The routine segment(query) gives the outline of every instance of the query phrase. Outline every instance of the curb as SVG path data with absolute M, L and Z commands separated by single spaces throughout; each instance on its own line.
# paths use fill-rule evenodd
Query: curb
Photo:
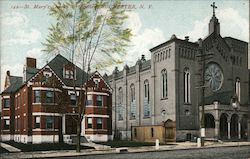
M 96 156 L 103 155 L 120 154 L 124 154 L 139 153 L 152 152 L 156 152 L 173 151 L 190 150 L 208 149 L 220 148 L 225 147 L 245 147 L 250 146 L 250 144 L 245 144 L 247 145 L 227 145 L 219 146 L 203 147 L 197 147 L 181 148 L 164 149 L 160 150 L 162 149 L 156 150 L 150 150 L 134 151 L 123 152 L 121 153 L 117 152 L 113 151 L 114 152 L 100 153 L 84 154 L 76 154 L 71 156 L 71 157 L 82 156 Z M 49 156 L 47 157 L 36 157 L 39 158 L 51 158 L 66 157 L 70 157 L 68 156 Z M 112 148 L 112 150 L 114 149 L 116 148 Z
M 65 155 L 64 157 L 62 153 L 62 155 L 46 156 L 38 156 L 42 154 L 42 153 L 35 154 L 31 154 L 23 157 L 20 156 L 20 158 L 29 158 L 29 156 L 32 156 L 32 158 L 52 158 L 69 157 L 87 156 L 108 155 L 115 154 L 124 154 L 139 153 L 152 152 L 156 152 L 173 151 L 189 150 L 193 150 L 210 149 L 226 147 L 241 147 L 250 146 L 250 142 L 249 144 L 239 145 L 217 145 L 219 146 L 213 145 L 215 146 L 211 145 L 212 146 L 208 145 L 207 147 L 190 147 L 184 148 L 186 147 L 180 148 L 172 148 L 164 149 L 154 150 L 156 149 L 148 150 L 136 150 L 131 152 L 131 151 L 119 153 L 120 152 L 114 152 L 115 148 L 112 148 L 110 151 L 112 152 L 102 151 L 98 151 L 91 153 L 85 154 L 77 153 L 70 155 Z M 19 154 L 17 153 L 6 153 L 9 154 Z M 104 152 L 102 153 L 95 153 L 97 152 Z M 21 152 L 21 153 L 25 155 L 25 153 Z M 38 155 L 37 157 L 34 155 Z M 2 155 L 1 157 L 3 157 Z

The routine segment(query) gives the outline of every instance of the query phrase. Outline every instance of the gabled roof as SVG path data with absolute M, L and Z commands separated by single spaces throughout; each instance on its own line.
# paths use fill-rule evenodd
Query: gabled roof
M 64 57 L 61 55 L 59 54 L 47 64 L 55 73 L 63 82 L 66 86 L 73 86 L 73 80 L 69 79 L 65 79 L 63 76 L 64 72 L 63 72 L 65 64 L 66 65 L 73 65 L 73 63 L 68 60 Z M 80 86 L 85 83 L 86 80 L 86 73 L 82 71 L 79 67 L 76 66 L 76 80 L 75 82 L 76 86 Z M 83 79 L 82 80 L 83 75 L 85 78 Z
M 230 104 L 231 99 L 233 95 L 232 91 L 223 91 L 225 92 L 221 92 L 215 93 L 209 96 L 205 97 L 205 103 L 206 105 L 213 104 L 214 101 L 217 101 L 222 104 Z
M 154 47 L 150 49 L 150 52 L 152 52 L 158 49 L 159 48 L 160 48 L 170 43 L 175 42 L 179 42 L 180 43 L 193 45 L 194 47 L 198 47 L 198 43 L 193 42 L 181 39 L 179 39 L 175 37 L 176 38 L 172 38 L 169 40 Z
M 26 76 L 27 80 L 26 78 L 27 81 L 33 77 L 39 70 L 40 69 L 29 67 L 27 67 L 26 70 Z
M 22 86 L 23 82 L 23 81 L 22 77 L 14 76 L 10 76 L 10 86 L 7 87 L 2 93 L 2 94 L 11 93 L 16 91 Z
M 228 44 L 226 42 L 224 38 L 222 38 L 220 34 L 218 35 L 214 32 L 204 38 L 202 43 L 205 44 L 207 42 L 211 41 L 217 37 L 220 38 L 222 43 L 226 46 L 229 51 L 230 49 L 230 48 Z
M 111 86 L 109 85 L 107 81 L 103 78 L 103 75 L 102 77 L 98 71 L 96 71 L 90 74 L 90 78 L 87 80 L 92 80 L 96 75 L 100 77 L 104 82 L 107 87 L 108 88 L 109 88 L 110 93 L 112 90 Z

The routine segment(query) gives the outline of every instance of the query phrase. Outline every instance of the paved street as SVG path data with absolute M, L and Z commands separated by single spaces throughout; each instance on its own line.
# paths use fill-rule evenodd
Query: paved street
M 134 153 L 114 154 L 99 155 L 95 155 L 78 157 L 65 157 L 65 159 L 77 158 L 92 159 L 143 159 L 164 159 L 168 158 L 175 159 L 179 159 L 183 158 L 187 159 L 191 159 L 195 158 L 200 159 L 210 159 L 214 158 L 225 159 L 244 159 L 248 158 L 250 159 L 250 146 L 242 146 L 240 147 L 220 147 L 214 148 L 198 149 L 186 150 L 166 151 L 152 152 Z

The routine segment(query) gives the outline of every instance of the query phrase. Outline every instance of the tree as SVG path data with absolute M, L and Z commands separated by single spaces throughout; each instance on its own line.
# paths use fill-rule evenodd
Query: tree
M 45 48 L 44 51 L 48 53 L 58 53 L 63 54 L 70 58 L 71 62 L 75 64 L 80 64 L 82 69 L 82 84 L 86 81 L 90 72 L 90 67 L 103 68 L 115 64 L 122 63 L 122 59 L 125 54 L 125 50 L 130 40 L 131 35 L 131 30 L 125 27 L 125 21 L 127 17 L 120 1 L 111 1 L 97 0 L 93 1 L 89 0 L 81 0 L 75 1 L 71 0 L 68 2 L 57 2 L 53 4 L 48 13 L 56 19 L 56 23 L 51 25 L 49 29 L 49 34 L 44 44 Z M 76 104 L 78 108 L 77 131 L 77 152 L 80 152 L 80 134 L 81 122 L 83 118 L 83 114 L 85 113 L 85 107 L 82 102 L 85 97 L 86 99 L 87 86 L 81 85 L 81 92 Z M 75 79 L 72 79 L 75 93 L 76 95 L 76 88 Z

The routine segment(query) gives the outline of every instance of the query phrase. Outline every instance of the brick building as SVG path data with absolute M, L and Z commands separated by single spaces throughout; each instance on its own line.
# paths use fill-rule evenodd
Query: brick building
M 87 74 L 80 69 L 65 58 L 59 54 L 44 66 L 43 68 L 39 69 L 36 66 L 36 59 L 32 58 L 27 58 L 23 71 L 23 77 L 12 76 L 9 70 L 8 72 L 7 70 L 4 90 L 1 94 L 2 100 L 1 131 L 1 136 L 3 141 L 13 140 L 17 142 L 30 143 L 55 142 L 70 142 L 75 138 L 77 126 L 76 122 L 78 111 L 78 107 L 76 106 L 76 102 L 81 103 L 82 107 L 84 106 L 85 100 L 79 101 L 80 96 L 87 88 L 87 96 L 81 99 L 86 99 L 86 112 L 82 121 L 81 134 L 83 136 L 88 140 L 97 141 L 107 141 L 112 136 L 111 125 L 112 118 L 111 101 L 111 89 L 101 76 L 97 71 L 91 74 L 86 81 Z
M 139 140 L 152 140 L 162 138 L 162 141 L 175 139 L 180 141 L 187 140 L 200 136 L 215 139 L 250 139 L 250 115 L 249 94 L 248 46 L 247 42 L 231 37 L 225 37 L 220 34 L 220 23 L 214 12 L 208 24 L 208 34 L 197 41 L 190 41 L 188 36 L 182 39 L 173 34 L 169 40 L 156 46 L 149 50 L 151 53 L 151 59 L 146 59 L 144 55 L 136 61 L 135 65 L 130 67 L 126 65 L 119 71 L 117 66 L 109 77 L 109 82 L 113 89 L 113 106 L 116 111 L 113 114 L 113 128 L 117 138 Z M 204 88 L 204 114 L 205 128 L 201 129 L 202 107 L 202 88 Z M 162 125 L 166 129 L 159 129 Z M 205 57 L 203 61 L 201 56 Z M 162 131 L 161 135 L 158 131 Z

